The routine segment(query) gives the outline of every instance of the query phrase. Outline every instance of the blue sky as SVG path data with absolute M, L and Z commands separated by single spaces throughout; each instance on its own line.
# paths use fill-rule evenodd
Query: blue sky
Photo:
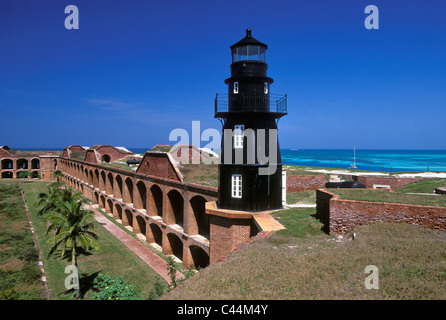
M 202 130 L 209 128 L 221 129 L 221 123 L 213 118 L 215 94 L 227 92 L 224 79 L 230 76 L 230 45 L 244 37 L 246 28 L 251 28 L 254 37 L 269 45 L 267 57 L 268 75 L 275 79 L 270 93 L 288 94 L 288 115 L 278 122 L 281 148 L 333 148 L 392 149 L 446 149 L 446 2 L 435 0 L 414 1 L 380 0 L 233 1 L 185 0 L 179 1 L 69 0 L 0 0 L 0 143 L 13 147 L 64 147 L 71 144 L 83 145 L 106 144 L 150 149 L 153 145 L 169 143 L 169 133 L 178 127 L 191 131 L 192 121 L 200 121 Z M 371 3 L 379 8 L 379 30 L 366 30 L 364 8 Z M 64 26 L 66 6 L 71 4 L 79 7 L 79 30 L 67 30 Z

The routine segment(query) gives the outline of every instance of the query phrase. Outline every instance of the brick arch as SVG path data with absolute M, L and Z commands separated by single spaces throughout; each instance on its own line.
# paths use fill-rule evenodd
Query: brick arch
M 207 267 L 210 263 L 210 258 L 207 252 L 200 247 L 199 246 L 191 245 L 189 248 L 193 262 L 195 268 L 203 268 Z
M 113 193 L 113 196 L 118 199 L 122 199 L 123 187 L 123 181 L 121 176 L 120 175 L 116 175 L 115 177 Z
M 103 156 L 102 154 L 101 161 L 103 163 L 108 163 L 112 160 L 111 159 L 110 155 L 106 154 L 104 154 Z
M 160 246 L 162 246 L 163 238 L 163 234 L 161 228 L 155 223 L 150 223 L 149 226 L 152 237 L 152 241 L 148 241 L 150 242 L 158 244 Z
M 99 206 L 101 209 L 105 209 L 106 200 L 104 195 L 101 195 L 99 199 L 100 200 L 99 202 Z
M 13 161 L 13 160 L 9 158 L 4 158 L 6 159 L 2 159 L 1 164 L 1 169 L 3 170 L 8 169 L 12 170 L 14 166 Z
M 84 180 L 85 183 L 89 184 L 89 173 L 87 168 L 84 168 L 83 172 L 84 176 L 83 180 Z
M 28 169 L 28 160 L 26 159 L 20 158 L 22 159 L 17 159 L 16 162 L 16 168 L 19 169 Z
M 4 179 L 12 179 L 13 177 L 13 172 L 11 171 L 3 171 L 1 174 L 1 178 Z
M 129 177 L 128 177 L 124 180 L 123 187 L 123 194 L 122 198 L 124 203 L 132 204 L 134 200 L 133 192 L 134 192 L 133 180 Z
M 158 216 L 162 217 L 163 215 L 163 194 L 162 190 L 159 185 L 155 184 L 152 184 L 150 188 L 148 203 L 148 214 L 151 216 Z
M 105 170 L 101 170 L 100 173 L 99 178 L 100 176 L 99 184 L 99 188 L 101 191 L 105 191 L 106 189 L 106 175 Z
M 146 209 L 147 201 L 146 202 L 147 189 L 145 184 L 143 180 L 138 180 L 136 184 L 135 190 L 134 193 L 134 207 L 137 209 Z
M 175 224 L 183 226 L 184 220 L 184 199 L 180 192 L 176 189 L 172 189 L 167 193 L 168 203 L 167 201 L 165 222 L 168 224 Z
M 89 185 L 93 186 L 94 180 L 93 174 L 93 170 L 91 168 L 88 173 L 89 174 L 88 183 Z
M 141 215 L 140 214 L 136 214 L 135 216 L 134 227 L 133 232 L 136 234 L 141 234 L 144 236 L 146 236 L 146 222 L 145 218 Z
M 97 169 L 94 170 L 93 179 L 93 187 L 95 188 L 99 188 L 99 170 Z
M 99 204 L 99 194 L 98 192 L 94 192 L 93 195 L 93 203 L 98 204 Z
M 170 249 L 169 251 L 165 253 L 169 255 L 171 254 L 178 258 L 178 259 L 183 260 L 183 243 L 181 239 L 174 233 L 168 233 L 167 235 L 167 239 L 169 244 Z
M 35 158 L 31 159 L 31 169 L 40 169 L 40 160 L 38 158 Z
M 106 202 L 105 209 L 105 213 L 113 213 L 113 201 L 111 199 L 107 199 Z
M 105 190 L 106 188 L 106 193 L 110 195 L 113 195 L 114 180 L 113 175 L 110 171 L 107 175 L 106 181 L 106 185 Z
M 123 216 L 122 214 L 122 219 L 123 223 L 121 223 L 125 226 L 129 226 L 133 228 L 133 215 L 132 211 L 128 209 L 124 209 Z
M 120 205 L 116 203 L 114 206 L 113 214 L 113 218 L 116 220 L 121 220 L 121 224 L 122 222 L 123 217 L 122 214 L 122 209 L 121 205 Z
M 196 230 L 196 233 L 192 232 L 192 235 L 197 233 L 208 238 L 209 238 L 210 228 L 209 220 L 209 216 L 205 212 L 205 204 L 207 201 L 205 198 L 199 195 L 196 195 L 189 200 L 190 206 L 191 206 L 193 215 L 190 220 L 192 223 L 191 230 Z

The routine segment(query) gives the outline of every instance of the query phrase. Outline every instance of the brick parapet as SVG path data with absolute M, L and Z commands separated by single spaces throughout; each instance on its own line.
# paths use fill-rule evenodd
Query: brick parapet
M 356 226 L 376 222 L 400 222 L 423 226 L 442 231 L 446 231 L 446 208 L 442 207 L 427 206 L 407 204 L 374 202 L 338 199 L 340 196 L 323 189 L 317 189 L 317 211 L 316 216 L 324 225 L 325 230 L 332 234 L 342 234 L 352 231 Z
M 286 179 L 287 183 L 287 193 L 292 192 L 303 191 L 308 190 L 312 190 L 325 187 L 326 180 L 325 175 L 287 175 Z

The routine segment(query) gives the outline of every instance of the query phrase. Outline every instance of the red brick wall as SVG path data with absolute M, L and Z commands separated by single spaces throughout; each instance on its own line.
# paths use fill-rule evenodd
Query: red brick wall
M 330 234 L 334 233 L 341 234 L 352 231 L 358 225 L 367 224 L 375 222 L 401 222 L 419 225 L 439 230 L 446 231 L 446 208 L 404 204 L 373 202 L 347 200 L 343 200 L 325 190 L 317 190 L 317 211 L 316 215 L 325 225 L 328 221 L 329 227 L 325 226 L 329 231 Z M 327 211 L 327 202 L 329 207 Z
M 167 153 L 146 152 L 137 170 L 137 173 L 140 173 L 158 177 L 180 181 L 182 181 L 169 159 Z
M 249 239 L 251 235 L 251 219 L 233 219 L 212 215 L 210 215 L 210 263 L 214 263 L 220 258 L 235 250 Z
M 90 163 L 98 164 L 98 162 L 95 151 L 93 150 L 89 150 L 86 152 L 85 161 L 85 162 Z
M 102 160 L 102 156 L 107 155 L 111 156 L 110 157 L 110 162 L 113 162 L 117 160 L 122 159 L 129 155 L 131 155 L 130 153 L 126 153 L 115 148 L 111 146 L 106 146 L 101 146 L 97 148 L 96 149 L 100 156 L 101 161 Z
M 326 180 L 324 175 L 287 175 L 286 179 L 287 183 L 287 193 L 292 192 L 317 189 L 325 187 Z
M 5 157 L 10 157 L 11 155 L 11 154 L 2 148 L 0 148 L 0 156 Z
M 86 150 L 81 146 L 77 145 L 73 146 L 69 146 L 68 149 L 71 151 L 82 151 Z

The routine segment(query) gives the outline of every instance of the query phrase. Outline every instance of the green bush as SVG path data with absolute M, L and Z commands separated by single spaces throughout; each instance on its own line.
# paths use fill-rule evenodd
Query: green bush
M 7 290 L 0 291 L 0 300 L 16 300 L 18 296 L 18 295 L 17 291 L 13 288 L 9 288 L 11 289 L 5 289 Z
M 31 172 L 26 170 L 22 171 L 21 171 L 17 174 L 17 178 L 28 178 L 30 176 Z
M 40 179 L 40 172 L 36 171 L 33 171 L 31 174 L 31 178 L 35 178 Z
M 135 286 L 126 282 L 120 277 L 116 277 L 99 273 L 95 279 L 93 283 L 93 288 L 100 291 L 93 294 L 91 298 L 98 300 L 142 300 L 143 298 L 141 294 L 137 291 Z
M 163 296 L 166 291 L 166 287 L 161 281 L 159 277 L 156 277 L 155 283 L 154 286 L 150 292 L 148 298 L 150 300 L 156 300 L 162 296 Z

